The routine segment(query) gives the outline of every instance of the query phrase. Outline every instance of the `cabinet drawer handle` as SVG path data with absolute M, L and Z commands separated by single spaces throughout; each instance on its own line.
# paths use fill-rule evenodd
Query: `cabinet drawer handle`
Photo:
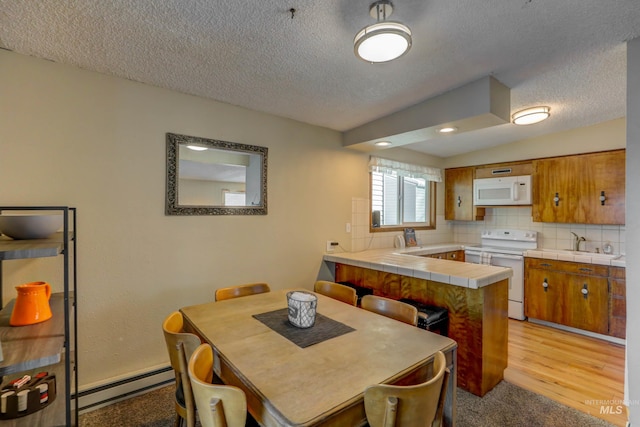
M 542 285 L 544 289 L 544 292 L 547 292 L 549 285 L 547 279 L 548 278 L 545 278 Z
M 586 282 L 581 290 L 581 291 L 583 295 L 584 299 L 587 299 L 589 291 L 588 290 L 588 289 Z
M 605 191 L 601 191 L 600 195 L 600 199 L 599 197 L 602 206 L 604 206 L 606 200 Z
M 552 265 L 553 264 L 545 263 L 541 263 L 540 266 L 543 267 L 551 267 Z
M 458 196 L 457 204 L 459 208 L 461 205 L 462 201 L 460 196 Z
M 559 204 L 560 199 L 559 195 L 560 194 L 556 192 L 554 197 L 553 200 L 555 204 L 555 206 L 558 206 Z
M 593 269 L 589 268 L 579 268 L 579 271 L 584 272 L 593 272 Z

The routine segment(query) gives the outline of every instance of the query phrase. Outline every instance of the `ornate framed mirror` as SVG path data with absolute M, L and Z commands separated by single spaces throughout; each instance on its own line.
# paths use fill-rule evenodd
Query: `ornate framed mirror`
M 267 170 L 268 148 L 264 147 L 184 135 L 167 133 L 166 138 L 167 160 L 166 215 L 267 215 Z

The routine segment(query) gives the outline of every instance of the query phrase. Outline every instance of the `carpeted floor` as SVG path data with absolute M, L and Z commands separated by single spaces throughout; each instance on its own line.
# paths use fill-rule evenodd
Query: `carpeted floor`
M 481 398 L 459 389 L 458 392 L 457 427 L 613 427 L 609 423 L 560 404 L 546 398 L 503 381 L 491 391 Z M 173 386 L 167 386 L 140 396 L 81 415 L 79 419 L 79 427 L 105 427 L 109 426 L 146 427 L 172 427 L 175 419 L 173 400 Z
M 113 426 L 142 427 L 173 427 L 175 419 L 175 412 L 173 399 L 173 395 L 175 388 L 174 384 L 147 393 L 143 395 L 135 397 L 86 413 L 79 416 L 79 427 L 102 427 Z
M 610 423 L 561 404 L 550 399 L 503 381 L 482 398 L 458 389 L 457 422 L 459 427 L 601 427 L 613 427 Z

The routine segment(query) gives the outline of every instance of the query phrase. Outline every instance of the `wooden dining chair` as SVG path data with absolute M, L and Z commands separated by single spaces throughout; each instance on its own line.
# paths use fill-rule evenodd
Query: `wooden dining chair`
M 398 386 L 383 384 L 372 385 L 366 388 L 364 394 L 365 411 L 367 420 L 371 427 L 421 427 L 428 426 L 437 427 L 442 426 L 443 412 L 450 372 L 446 365 L 445 355 L 440 351 L 435 354 L 433 365 L 433 377 L 422 384 L 405 386 Z
M 200 421 L 203 427 L 244 427 L 247 419 L 247 405 L 245 393 L 239 388 L 233 386 L 221 385 L 211 383 L 213 368 L 213 354 L 212 347 L 208 344 L 201 344 L 194 352 L 189 362 L 188 369 Z
M 163 330 L 166 346 L 169 354 L 170 362 L 175 374 L 176 384 L 176 389 L 174 397 L 175 408 L 177 412 L 175 426 L 183 426 L 186 420 L 186 427 L 195 427 L 196 412 L 196 408 L 192 392 L 191 383 L 188 376 L 187 365 L 190 356 L 198 347 L 201 343 L 200 339 L 195 335 L 190 333 L 183 332 L 183 318 L 181 313 L 177 311 L 170 314 L 163 322 Z
M 314 289 L 315 292 L 349 304 L 355 306 L 357 305 L 357 294 L 355 289 L 344 285 L 333 282 L 320 280 L 315 282 Z
M 364 295 L 361 301 L 361 308 L 395 319 L 414 326 L 417 326 L 418 318 L 418 310 L 412 305 L 391 299 L 372 295 Z
M 250 284 L 240 285 L 218 289 L 215 292 L 215 301 L 219 301 L 234 298 L 263 293 L 270 292 L 270 286 L 266 283 L 252 283 Z

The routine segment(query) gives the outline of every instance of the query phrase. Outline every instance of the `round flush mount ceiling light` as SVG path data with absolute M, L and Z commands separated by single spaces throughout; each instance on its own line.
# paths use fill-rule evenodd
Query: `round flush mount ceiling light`
M 392 14 L 393 10 L 393 6 L 390 1 L 384 0 L 380 0 L 372 4 L 370 8 L 370 15 L 378 20 L 377 22 L 364 28 L 357 33 L 354 39 L 354 53 L 361 59 L 367 62 L 374 63 L 381 63 L 390 61 L 398 58 L 407 53 L 412 44 L 411 31 L 407 26 L 398 22 L 386 21 L 386 18 Z
M 544 106 L 538 106 L 525 109 L 517 112 L 512 115 L 512 120 L 514 124 L 519 125 L 528 125 L 538 123 L 546 119 L 550 116 L 550 107 Z
M 444 134 L 453 133 L 457 131 L 457 128 L 452 126 L 447 126 L 449 127 L 444 127 L 439 129 L 438 132 Z

